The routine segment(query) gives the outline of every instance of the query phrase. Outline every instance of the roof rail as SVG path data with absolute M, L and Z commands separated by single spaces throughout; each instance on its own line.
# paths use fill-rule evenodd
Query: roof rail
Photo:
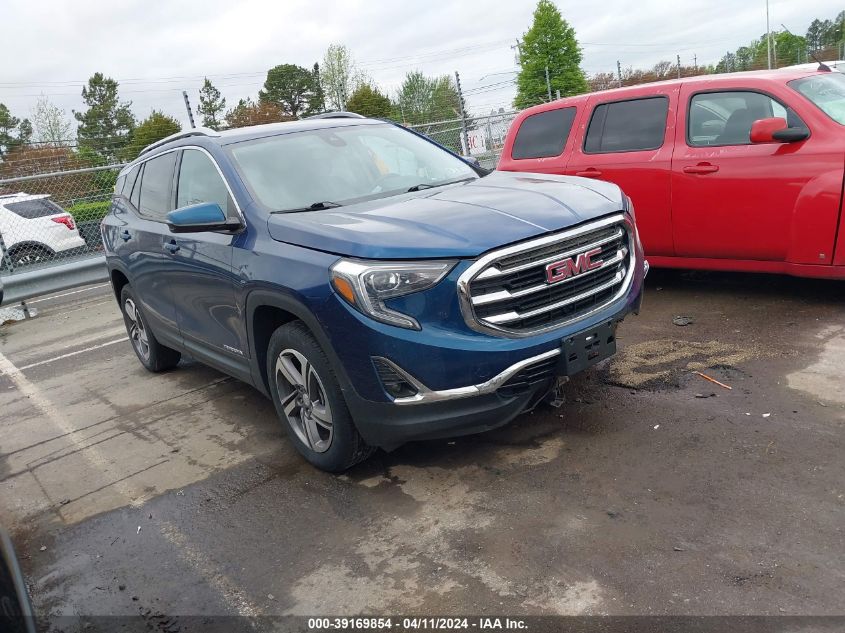
M 140 156 L 156 148 L 175 140 L 195 136 L 205 136 L 214 137 L 219 136 L 220 133 L 210 128 L 202 127 L 198 127 L 176 133 L 165 137 L 147 146 L 139 152 L 139 157 Z
M 331 112 L 327 112 L 305 117 L 305 119 L 321 119 L 344 118 L 362 118 L 360 119 L 367 118 L 357 113 L 344 111 L 333 111 Z

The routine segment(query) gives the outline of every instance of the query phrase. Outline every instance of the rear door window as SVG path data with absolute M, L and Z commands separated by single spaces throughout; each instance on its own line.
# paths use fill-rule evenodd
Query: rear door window
M 33 219 L 65 213 L 65 210 L 47 198 L 28 200 L 12 203 L 8 203 L 4 205 L 7 209 L 19 216 L 26 219 Z
M 511 154 L 513 159 L 522 159 L 552 157 L 562 154 L 578 109 L 574 107 L 566 107 L 534 114 L 525 118 L 519 128 L 514 141 Z
M 141 214 L 151 219 L 164 222 L 167 214 L 173 209 L 171 194 L 176 157 L 176 152 L 170 152 L 144 162 L 144 170 L 141 178 L 140 199 L 138 209 Z
M 659 149 L 663 143 L 669 104 L 669 100 L 665 95 L 632 100 L 600 104 L 595 107 L 590 122 L 584 144 L 584 153 L 605 153 L 626 152 Z
M 130 198 L 140 169 L 140 165 L 136 165 L 127 173 L 123 187 L 117 191 L 127 198 Z
M 135 168 L 139 170 L 137 177 L 131 187 L 131 194 L 130 201 L 137 211 L 139 207 L 140 202 L 141 176 L 143 172 L 143 164 Z
M 785 118 L 789 127 L 807 128 L 805 124 L 791 108 L 787 108 L 777 101 L 765 94 L 751 91 L 726 91 L 694 94 L 690 101 L 687 131 L 688 146 L 717 146 L 750 144 L 750 133 L 752 124 L 756 120 L 775 117 Z

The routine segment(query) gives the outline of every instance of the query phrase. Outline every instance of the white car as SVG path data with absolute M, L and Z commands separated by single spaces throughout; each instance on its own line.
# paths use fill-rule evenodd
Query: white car
M 51 200 L 49 195 L 33 195 L 22 193 L 0 195 L 0 232 L 9 258 L 14 266 L 24 266 L 53 258 L 58 254 L 85 247 L 85 241 L 80 235 L 72 216 Z

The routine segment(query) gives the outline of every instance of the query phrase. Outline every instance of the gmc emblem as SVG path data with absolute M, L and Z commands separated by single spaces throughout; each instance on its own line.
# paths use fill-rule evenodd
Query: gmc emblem
M 580 254 L 575 258 L 568 258 L 555 262 L 551 263 L 546 266 L 546 279 L 548 284 L 553 284 L 589 271 L 597 269 L 604 265 L 604 261 L 600 260 L 593 260 L 592 258 L 601 253 L 602 248 L 598 247 Z

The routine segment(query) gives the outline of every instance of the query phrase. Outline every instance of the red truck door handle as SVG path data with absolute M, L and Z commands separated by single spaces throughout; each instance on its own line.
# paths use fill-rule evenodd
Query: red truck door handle
M 700 163 L 696 165 L 690 165 L 683 167 L 683 172 L 690 174 L 708 174 L 717 172 L 720 168 L 716 165 L 714 165 L 704 162 L 706 163 Z
M 594 168 L 589 168 L 582 171 L 576 171 L 575 175 L 580 177 L 597 178 L 602 177 L 602 172 Z

